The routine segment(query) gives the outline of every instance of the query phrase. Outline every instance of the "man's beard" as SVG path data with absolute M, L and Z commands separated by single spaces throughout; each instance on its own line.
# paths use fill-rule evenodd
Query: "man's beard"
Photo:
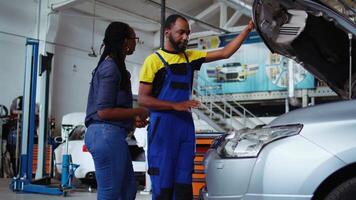
M 175 51 L 180 52 L 184 52 L 186 50 L 187 46 L 186 44 L 177 42 L 173 39 L 172 35 L 170 35 L 169 38 L 168 38 L 170 42 L 175 50 Z

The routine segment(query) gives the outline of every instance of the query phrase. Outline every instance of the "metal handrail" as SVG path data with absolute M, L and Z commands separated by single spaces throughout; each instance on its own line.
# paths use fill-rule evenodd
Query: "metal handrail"
M 250 111 L 244 107 L 239 103 L 237 101 L 233 101 L 234 103 L 244 110 L 244 112 L 246 112 L 250 115 L 255 119 L 261 123 L 263 124 L 265 123 L 261 120 L 255 115 Z
M 246 113 L 259 122 L 263 124 L 264 124 L 264 122 L 255 116 L 255 115 L 240 104 L 235 101 L 234 102 L 237 106 L 243 110 L 243 113 L 238 110 L 233 106 L 229 103 L 222 97 L 220 95 L 214 94 L 210 91 L 208 89 L 205 89 L 205 96 L 208 96 L 208 100 L 209 100 L 207 103 L 213 104 L 213 102 L 209 96 L 212 96 L 218 99 L 224 104 L 224 108 L 228 107 L 230 110 L 231 115 L 225 111 L 222 111 L 219 106 L 215 103 L 214 102 L 215 107 L 216 107 L 229 117 L 233 119 L 233 114 L 232 116 L 231 110 L 239 116 L 242 117 L 244 122 L 243 125 L 242 124 L 242 123 L 235 119 L 234 120 L 234 121 L 238 121 L 240 125 L 241 124 L 243 126 L 246 126 L 246 121 L 247 121 L 251 124 L 256 125 L 254 126 L 258 125 L 253 121 L 251 119 L 247 118 Z M 198 78 L 200 78 L 203 82 L 206 87 L 206 88 L 211 87 L 210 86 L 205 78 L 198 74 L 197 73 Z M 203 99 L 200 94 L 200 93 L 196 87 L 194 87 L 193 90 L 197 95 L 195 95 L 202 98 L 200 99 Z
M 212 104 L 222 112 L 228 116 L 230 116 L 228 117 L 237 123 L 242 126 L 244 126 L 244 124 L 243 124 L 237 120 L 232 117 L 233 116 L 229 114 L 231 113 L 226 112 L 226 110 L 225 110 L 215 103 L 213 101 Z

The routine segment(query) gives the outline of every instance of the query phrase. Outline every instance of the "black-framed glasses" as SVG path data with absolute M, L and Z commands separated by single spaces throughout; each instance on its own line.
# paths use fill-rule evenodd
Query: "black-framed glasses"
M 136 41 L 136 43 L 139 43 L 140 41 L 139 37 L 132 37 L 127 39 L 132 39 Z

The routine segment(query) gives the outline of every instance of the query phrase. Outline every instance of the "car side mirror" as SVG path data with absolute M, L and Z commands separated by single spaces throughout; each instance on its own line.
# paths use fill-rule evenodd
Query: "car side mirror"
M 61 136 L 57 136 L 54 138 L 54 142 L 60 144 L 62 144 L 64 141 L 62 137 Z

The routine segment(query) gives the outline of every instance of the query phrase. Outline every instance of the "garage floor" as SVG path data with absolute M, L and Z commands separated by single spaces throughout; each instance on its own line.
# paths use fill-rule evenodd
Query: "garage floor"
M 3 200 L 56 200 L 64 199 L 69 200 L 96 200 L 96 193 L 95 191 L 91 193 L 87 191 L 87 188 L 83 186 L 78 186 L 81 188 L 78 188 L 72 192 L 66 197 L 62 196 L 58 196 L 44 195 L 38 194 L 20 193 L 16 193 L 12 192 L 9 188 L 9 184 L 11 180 L 12 179 L 1 179 L 0 177 L 0 199 Z M 139 190 L 138 193 L 136 197 L 136 200 L 149 200 L 151 199 L 151 195 L 141 195 Z

